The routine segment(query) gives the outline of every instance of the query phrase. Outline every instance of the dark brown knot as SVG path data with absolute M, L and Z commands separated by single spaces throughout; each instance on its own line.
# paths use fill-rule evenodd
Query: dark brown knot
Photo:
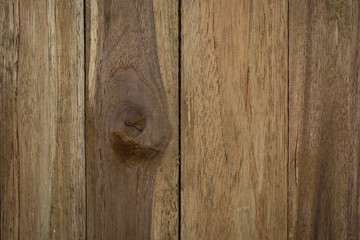
M 124 122 L 124 132 L 129 136 L 133 138 L 134 138 L 140 135 L 143 131 L 146 125 L 146 116 L 144 112 L 140 109 L 135 108 L 131 108 L 125 113 Z

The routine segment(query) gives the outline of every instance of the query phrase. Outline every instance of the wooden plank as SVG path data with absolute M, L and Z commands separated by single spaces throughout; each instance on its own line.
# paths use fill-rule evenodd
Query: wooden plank
M 179 31 L 178 27 L 179 23 L 178 15 L 179 7 L 178 1 L 170 0 L 153 0 L 153 6 L 155 25 L 157 48 L 158 57 L 160 69 L 160 74 L 162 79 L 167 105 L 167 109 L 172 132 L 172 136 L 167 150 L 159 167 L 154 192 L 152 226 L 152 239 L 178 239 L 179 227 L 178 219 L 179 213 L 178 207 L 179 201 L 178 193 L 179 191 L 178 186 L 179 140 L 179 135 L 178 130 L 179 126 L 178 111 L 179 99 L 178 92 L 179 88 L 178 83 L 179 82 L 178 75 L 179 55 L 178 57 L 179 45 L 178 39 Z
M 235 0 L 225 1 L 210 0 L 206 1 L 183 0 L 182 19 L 182 65 L 181 115 L 182 163 L 181 172 L 182 204 L 181 233 L 182 239 L 286 239 L 287 225 L 287 82 L 287 1 L 253 0 L 239 1 Z
M 290 2 L 290 23 L 289 27 L 290 41 L 289 69 L 290 79 L 290 102 L 289 187 L 289 239 L 360 239 L 360 220 L 359 203 L 360 199 L 359 168 L 359 134 L 360 104 L 359 100 L 360 66 L 359 54 L 360 42 L 360 2 L 355 0 L 302 1 L 296 0 Z
M 0 196 L 0 239 L 18 239 L 19 233 L 19 163 L 18 139 L 16 133 L 17 120 L 16 111 L 16 93 L 18 61 L 18 49 L 19 41 L 18 36 L 19 32 L 18 7 L 16 1 L 0 0 L 0 26 L 2 30 L 0 36 L 1 43 L 0 48 L 0 98 L 1 102 L 0 109 Z
M 178 142 L 177 126 L 178 122 L 177 71 L 178 62 L 177 55 L 177 10 L 177 5 L 172 1 L 135 1 L 129 0 L 111 1 L 87 0 L 86 16 L 88 31 L 87 38 L 87 78 L 86 131 L 88 227 L 87 234 L 88 239 L 148 239 L 152 237 L 158 239 L 174 239 L 177 235 L 177 168 Z
M 0 209 L 1 215 L 1 239 L 85 239 L 85 178 L 84 123 L 84 91 L 83 6 L 82 1 L 36 1 L 0 0 L 1 19 L 1 61 L 0 76 L 1 98 L 0 113 L 1 193 Z

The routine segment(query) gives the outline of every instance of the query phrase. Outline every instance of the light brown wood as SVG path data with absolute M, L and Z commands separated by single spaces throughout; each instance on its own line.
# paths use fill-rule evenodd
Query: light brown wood
M 360 66 L 359 54 L 360 42 L 360 2 L 355 0 L 304 1 L 296 0 L 290 2 L 290 47 L 289 51 L 290 95 L 290 120 L 289 203 L 289 239 L 360 239 L 359 180 L 359 142 L 360 104 L 359 100 Z
M 178 187 L 179 139 L 178 129 L 179 125 L 178 112 L 179 99 L 178 92 L 178 70 L 179 58 L 178 54 L 179 48 L 179 44 L 178 39 L 179 31 L 178 27 L 179 23 L 178 14 L 179 6 L 178 1 L 170 0 L 153 0 L 153 5 L 155 25 L 157 51 L 160 69 L 160 74 L 162 79 L 166 100 L 169 119 L 172 131 L 172 136 L 167 149 L 161 162 L 159 167 L 154 190 L 152 221 L 152 230 L 151 239 L 178 239 L 179 226 L 178 219 L 179 214 L 178 209 L 179 200 L 178 195 Z
M 84 71 L 83 2 L 78 0 L 56 1 L 36 1 L 0 0 L 0 9 L 1 40 L 0 49 L 0 96 L 1 100 L 0 109 L 0 180 L 1 188 L 0 197 L 1 227 L 0 231 L 1 239 L 85 239 L 85 173 L 84 142 Z
M 303 1 L 299 0 L 218 1 L 172 0 L 25 0 L 0 0 L 0 239 L 179 239 L 238 239 L 360 239 L 359 133 L 360 127 L 360 56 L 360 2 L 356 0 Z M 182 163 L 179 176 L 179 144 L 180 138 Z M 181 206 L 181 223 L 179 217 L 179 199 Z
M 214 0 L 204 1 L 184 0 L 182 7 L 182 48 L 181 133 L 182 145 L 181 186 L 182 190 L 181 207 L 181 239 L 286 239 L 287 225 L 287 96 L 287 1 L 272 1 L 268 0 L 254 1 L 220 1 Z
M 87 62 L 87 103 L 86 107 L 87 119 L 86 130 L 87 134 L 86 153 L 87 157 L 88 239 L 148 239 L 152 236 L 163 239 L 174 239 L 177 235 L 177 198 L 176 194 L 178 137 L 177 132 L 177 81 L 177 5 L 170 1 L 156 1 L 153 7 L 153 1 L 109 0 L 105 1 L 89 0 L 86 9 L 88 31 Z M 156 190 L 156 181 L 159 170 L 158 183 Z M 158 211 L 154 214 L 153 207 Z

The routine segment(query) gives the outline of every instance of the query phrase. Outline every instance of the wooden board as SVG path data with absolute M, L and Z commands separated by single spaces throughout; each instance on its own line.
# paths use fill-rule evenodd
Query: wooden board
M 172 132 L 171 140 L 167 150 L 159 167 L 154 191 L 152 221 L 152 230 L 151 239 L 177 239 L 179 231 L 179 215 L 178 208 L 179 200 L 178 194 L 179 190 L 178 187 L 179 141 L 179 121 L 178 117 L 179 113 L 178 104 L 179 106 L 178 84 L 179 44 L 178 39 L 179 31 L 178 27 L 179 23 L 178 14 L 179 6 L 178 1 L 170 0 L 153 0 L 153 5 L 156 35 L 157 51 L 160 69 L 167 105 L 167 109 Z
M 0 18 L 1 32 L 0 59 L 0 173 L 1 195 L 0 204 L 1 224 L 0 239 L 85 239 L 85 169 L 84 146 L 84 68 L 83 5 L 81 0 L 51 1 L 36 1 L 0 0 Z
M 111 1 L 88 0 L 86 9 L 87 29 L 87 90 L 86 107 L 87 121 L 86 126 L 87 186 L 88 226 L 87 235 L 88 239 L 147 239 L 151 236 L 156 239 L 172 239 L 177 238 L 178 227 L 177 198 L 178 114 L 177 75 L 178 69 L 177 16 L 178 6 L 171 1 L 133 1 L 129 0 Z
M 359 57 L 360 41 L 360 2 L 355 0 L 301 1 L 301 0 L 290 1 L 290 25 L 289 30 L 290 42 L 289 56 L 290 90 L 290 126 L 289 197 L 289 239 L 359 239 L 360 235 L 359 220 L 360 220 L 359 197 L 360 190 L 359 175 L 360 167 L 359 153 L 360 87 L 360 61 Z
M 182 156 L 181 175 L 181 235 L 182 239 L 286 239 L 287 225 L 287 93 L 287 1 L 272 1 L 268 0 L 222 1 L 212 0 L 204 1 L 184 0 L 182 4 L 182 42 L 181 137 L 182 143 L 181 152 Z

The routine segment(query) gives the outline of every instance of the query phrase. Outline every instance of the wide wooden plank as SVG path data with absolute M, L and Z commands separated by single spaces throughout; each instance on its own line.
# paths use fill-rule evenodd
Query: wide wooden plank
M 183 239 L 286 239 L 287 225 L 287 49 L 287 0 L 273 1 L 268 0 L 220 1 L 214 0 L 204 1 L 182 0 L 182 44 L 181 137 L 182 141 L 181 190 L 181 235 Z
M 360 94 L 360 61 L 359 57 L 360 41 L 360 3 L 356 0 L 342 0 L 310 1 L 292 0 L 290 4 L 290 23 L 289 27 L 290 45 L 289 53 L 290 95 L 290 122 L 289 201 L 289 239 L 360 239 L 360 212 L 359 208 L 360 194 L 359 173 L 360 169 L 359 140 L 360 106 L 359 98 Z
M 53 1 L 36 1 L 0 0 L 1 45 L 0 90 L 1 103 L 0 108 L 0 170 L 1 198 L 0 202 L 1 222 L 0 239 L 85 239 L 85 162 L 84 139 L 84 71 L 83 2 L 79 0 Z
M 177 17 L 178 5 L 174 1 L 106 0 L 88 0 L 86 4 L 87 47 L 87 71 L 86 132 L 88 227 L 87 234 L 88 239 L 176 239 L 178 232 L 177 190 L 178 126 L 178 80 L 177 76 L 178 70 L 178 23 Z

